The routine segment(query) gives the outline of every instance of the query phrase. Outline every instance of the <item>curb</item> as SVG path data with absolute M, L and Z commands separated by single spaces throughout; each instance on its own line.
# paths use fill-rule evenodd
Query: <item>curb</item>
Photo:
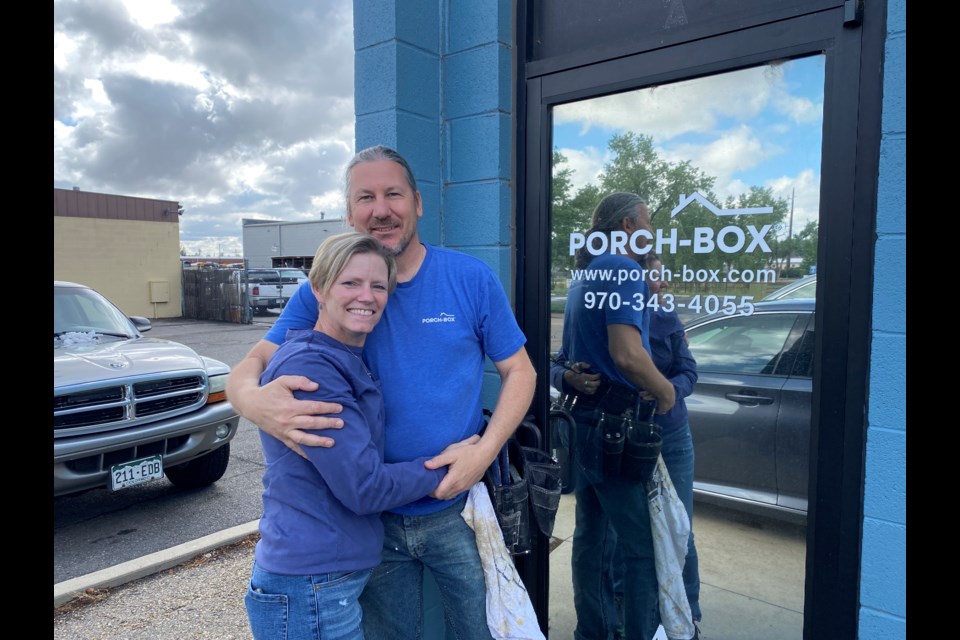
M 60 582 L 54 585 L 54 609 L 83 594 L 88 588 L 103 588 L 114 587 L 174 567 L 210 550 L 234 543 L 258 531 L 259 519 L 232 527 L 177 546 L 150 554 L 112 567 Z

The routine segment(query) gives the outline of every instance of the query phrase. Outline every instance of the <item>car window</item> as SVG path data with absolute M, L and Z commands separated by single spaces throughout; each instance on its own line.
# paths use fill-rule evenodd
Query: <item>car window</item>
M 710 323 L 688 329 L 689 347 L 700 371 L 711 371 L 761 374 L 773 372 L 790 334 L 800 315 L 796 312 L 767 314 L 761 313 L 746 316 L 731 316 L 722 318 Z
M 77 332 L 93 332 L 119 334 L 135 336 L 137 332 L 127 317 L 119 310 L 98 293 L 90 289 L 74 288 L 54 288 L 54 333 Z
M 762 373 L 772 373 L 779 376 L 792 376 L 798 358 L 804 355 L 804 344 L 803 339 L 808 328 L 812 322 L 812 313 L 804 313 L 799 315 L 797 321 L 789 335 L 777 360 L 765 369 Z
M 763 297 L 760 301 L 802 299 L 815 299 L 817 278 L 814 276 L 807 276 L 784 286 Z
M 307 278 L 301 270 L 297 269 L 282 269 L 279 271 L 281 279 L 284 284 L 295 284 L 301 282 Z
M 274 270 L 261 270 L 259 271 L 248 271 L 248 282 L 255 284 L 281 284 L 280 274 Z
M 778 298 L 778 299 L 783 300 L 815 298 L 816 288 L 816 280 L 814 280 L 797 288 L 789 292 Z
M 814 346 L 814 330 L 811 322 L 811 326 L 804 332 L 802 337 L 798 342 L 796 346 L 796 357 L 790 375 L 794 377 L 799 377 L 812 378 L 812 373 Z

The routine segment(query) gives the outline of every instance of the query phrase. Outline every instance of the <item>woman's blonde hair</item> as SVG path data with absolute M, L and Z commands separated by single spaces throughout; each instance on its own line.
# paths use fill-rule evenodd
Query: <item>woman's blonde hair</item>
M 312 287 L 322 293 L 328 293 L 335 280 L 340 276 L 350 259 L 355 255 L 372 253 L 380 256 L 387 266 L 388 280 L 388 294 L 395 290 L 397 274 L 396 261 L 377 239 L 368 234 L 359 232 L 346 232 L 328 237 L 318 247 L 308 276 Z

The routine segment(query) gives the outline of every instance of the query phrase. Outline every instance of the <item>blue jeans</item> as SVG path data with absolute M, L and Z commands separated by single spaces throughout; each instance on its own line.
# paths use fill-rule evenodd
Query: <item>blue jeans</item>
M 610 640 L 617 625 L 617 610 L 611 568 L 614 553 L 620 554 L 623 577 L 624 630 L 627 638 L 648 640 L 654 636 L 659 625 L 658 590 L 646 490 L 642 483 L 601 477 L 599 470 L 599 437 L 588 412 L 575 415 L 577 422 L 577 450 L 579 476 L 576 493 L 576 526 L 573 538 L 572 563 L 574 600 L 578 623 L 573 636 L 578 640 Z M 678 492 L 688 509 L 692 509 L 693 449 L 689 429 L 673 429 L 663 435 L 662 453 Z M 697 578 L 695 590 L 698 601 L 699 583 Z M 695 575 L 695 560 L 691 565 L 691 572 Z
M 661 452 L 678 496 L 682 501 L 692 524 L 693 506 L 694 454 L 692 439 L 688 423 L 667 431 L 663 436 L 663 443 Z M 694 535 L 691 529 L 683 572 L 684 585 L 693 620 L 702 620 L 702 614 L 699 602 L 700 584 L 697 552 L 694 540 Z M 622 598 L 623 590 L 623 569 L 622 560 L 617 552 L 610 560 L 614 594 Z
M 486 593 L 484 577 L 474 533 L 460 515 L 465 505 L 465 496 L 454 504 L 436 513 L 418 516 L 404 516 L 386 512 L 382 514 L 385 536 L 381 564 L 375 568 L 361 599 L 364 614 L 363 625 L 368 640 L 419 640 L 423 633 L 423 567 L 431 571 L 437 583 L 447 625 L 459 640 L 491 640 L 486 618 Z
M 371 569 L 312 575 L 286 575 L 273 573 L 263 570 L 255 562 L 245 598 L 245 606 L 253 635 L 256 640 L 363 640 L 362 618 L 359 597 L 371 574 Z

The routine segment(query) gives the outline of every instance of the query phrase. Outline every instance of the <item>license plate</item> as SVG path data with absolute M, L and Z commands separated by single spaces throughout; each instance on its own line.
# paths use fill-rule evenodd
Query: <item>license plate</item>
M 145 483 L 151 480 L 164 477 L 162 460 L 161 455 L 157 455 L 111 466 L 111 489 L 115 491 Z

